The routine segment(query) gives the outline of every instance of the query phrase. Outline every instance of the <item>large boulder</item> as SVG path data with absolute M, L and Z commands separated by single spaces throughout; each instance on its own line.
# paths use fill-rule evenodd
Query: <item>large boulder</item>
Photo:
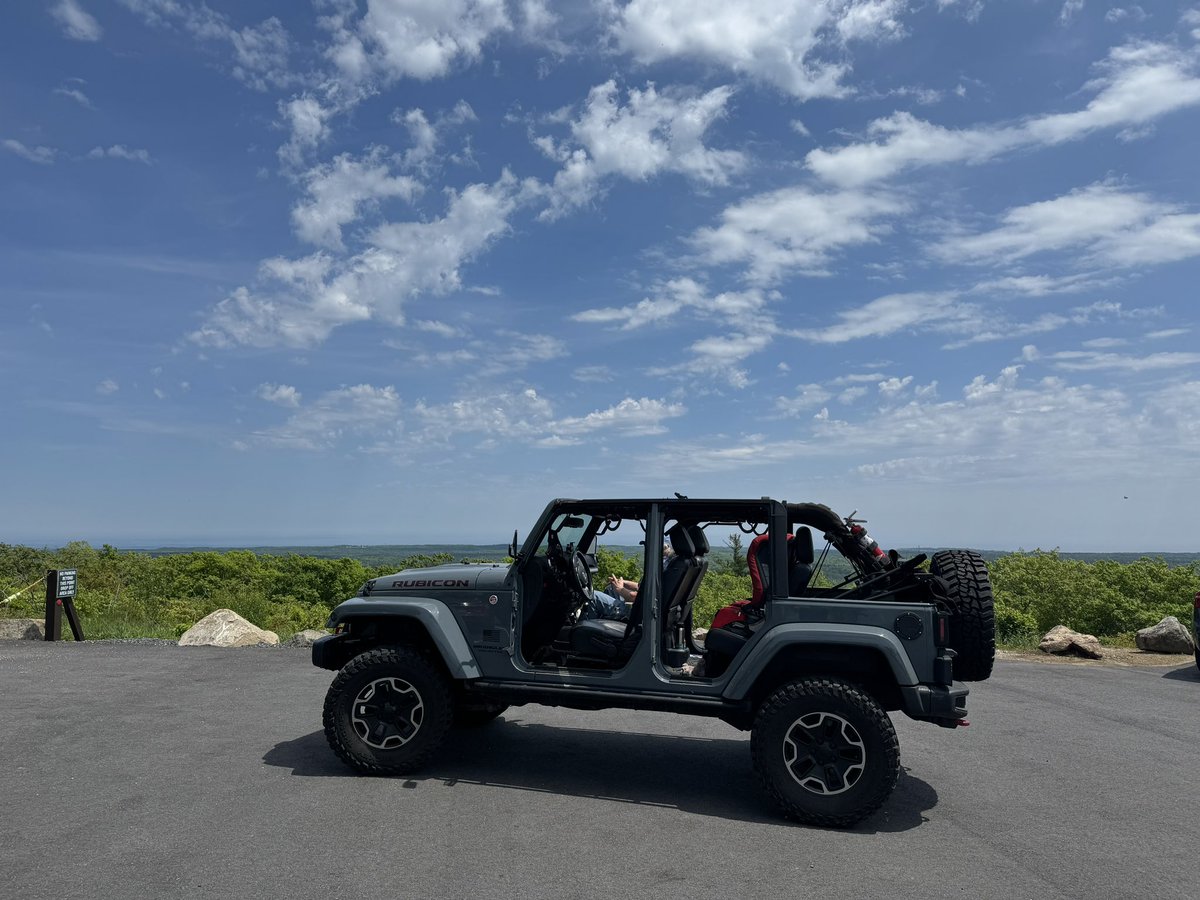
M 1136 647 L 1141 650 L 1170 654 L 1192 654 L 1195 648 L 1191 632 L 1174 616 L 1167 616 L 1154 626 L 1139 630 L 1136 634 Z
M 37 620 L 26 618 L 15 618 L 13 619 L 0 619 L 0 639 L 14 639 L 43 640 L 45 636 L 43 624 Z
M 200 646 L 241 647 L 262 644 L 279 644 L 279 639 L 277 634 L 259 628 L 229 609 L 219 609 L 200 620 L 183 634 L 178 642 L 180 646 Z
M 1043 652 L 1062 655 L 1070 654 L 1098 660 L 1104 656 L 1099 641 L 1095 636 L 1079 633 L 1063 625 L 1059 625 L 1053 628 L 1042 637 L 1039 647 Z
M 296 633 L 287 641 L 288 646 L 305 647 L 311 647 L 316 640 L 327 635 L 326 631 L 311 629 L 307 629 Z

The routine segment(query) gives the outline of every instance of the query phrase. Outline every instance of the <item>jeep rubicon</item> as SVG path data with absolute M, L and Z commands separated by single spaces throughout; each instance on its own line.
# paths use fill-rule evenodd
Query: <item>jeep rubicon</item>
M 432 758 L 454 723 L 483 725 L 511 706 L 531 703 L 580 709 L 629 708 L 712 716 L 750 733 L 753 764 L 768 796 L 792 819 L 824 825 L 848 827 L 876 811 L 891 794 L 899 773 L 899 746 L 888 711 L 951 728 L 966 724 L 966 681 L 988 678 L 994 658 L 994 620 L 988 572 L 979 554 L 964 550 L 938 551 L 923 572 L 924 554 L 904 559 L 895 551 L 883 552 L 854 516 L 841 518 L 824 505 L 773 500 L 689 499 L 678 494 L 675 499 L 553 500 L 521 546 L 514 532 L 508 564 L 441 565 L 373 579 L 333 611 L 327 626 L 335 631 L 313 644 L 313 664 L 337 672 L 324 703 L 324 729 L 332 751 L 360 773 L 408 774 Z M 709 536 L 736 528 L 753 537 L 746 552 L 753 596 L 720 610 L 702 640 L 692 634 L 693 605 L 708 568 Z M 643 544 L 643 576 L 625 620 L 585 618 L 601 539 L 619 532 L 623 545 Z M 851 575 L 833 586 L 820 573 L 832 549 L 849 561 Z M 669 541 L 675 554 L 662 564 L 664 541 Z M 825 541 L 818 555 L 813 532 Z

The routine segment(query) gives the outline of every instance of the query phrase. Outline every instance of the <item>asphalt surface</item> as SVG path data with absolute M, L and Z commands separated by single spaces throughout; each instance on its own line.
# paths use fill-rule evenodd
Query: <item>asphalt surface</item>
M 1000 662 L 991 681 L 973 687 L 969 728 L 950 731 L 896 716 L 904 772 L 886 808 L 850 832 L 790 825 L 771 811 L 751 773 L 748 735 L 716 721 L 665 714 L 519 708 L 484 729 L 455 733 L 438 762 L 418 777 L 385 779 L 354 776 L 326 748 L 319 713 L 331 674 L 311 667 L 306 651 L 6 642 L 0 646 L 0 897 L 34 898 L 682 898 L 721 897 L 1194 898 L 1200 895 L 1200 777 L 1200 678 L 1193 664 L 1172 669 L 1124 669 Z

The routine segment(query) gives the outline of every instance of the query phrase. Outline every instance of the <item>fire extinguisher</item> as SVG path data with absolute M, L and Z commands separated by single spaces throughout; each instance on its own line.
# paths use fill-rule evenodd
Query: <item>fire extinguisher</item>
M 880 564 L 881 566 L 886 567 L 888 562 L 885 552 L 880 548 L 878 544 L 860 524 L 852 524 L 850 528 L 851 534 L 857 541 L 869 558 Z

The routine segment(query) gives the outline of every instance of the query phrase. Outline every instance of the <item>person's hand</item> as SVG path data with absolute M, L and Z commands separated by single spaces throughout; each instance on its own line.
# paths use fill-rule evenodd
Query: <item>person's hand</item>
M 624 579 L 614 575 L 609 575 L 609 585 L 611 589 L 616 591 L 618 596 L 624 587 Z

